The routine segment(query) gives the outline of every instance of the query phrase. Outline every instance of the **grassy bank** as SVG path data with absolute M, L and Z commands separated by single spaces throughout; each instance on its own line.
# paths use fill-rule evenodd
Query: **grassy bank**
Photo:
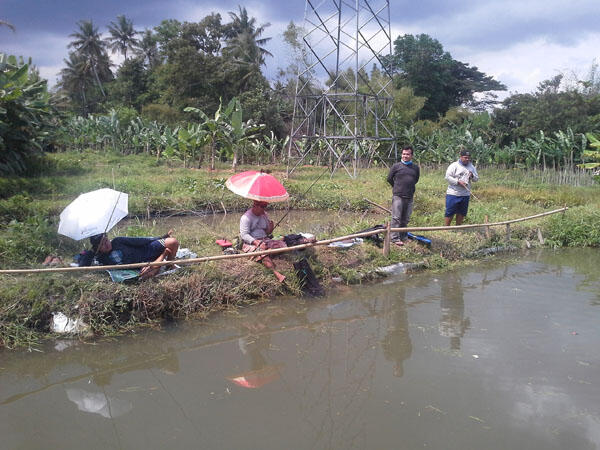
M 232 172 L 224 167 L 211 172 L 161 164 L 144 155 L 118 156 L 86 152 L 51 155 L 38 178 L 0 178 L 0 268 L 39 267 L 48 254 L 57 254 L 67 262 L 85 245 L 57 235 L 58 217 L 61 210 L 80 193 L 102 187 L 112 187 L 130 193 L 130 215 L 156 219 L 129 225 L 124 231 L 127 235 L 154 235 L 163 233 L 161 218 L 177 214 L 246 210 L 249 202 L 230 193 L 223 184 Z M 89 324 L 89 335 L 106 335 L 134 331 L 138 326 L 155 325 L 166 319 L 205 316 L 214 311 L 264 299 L 283 293 L 298 294 L 298 289 L 292 264 L 298 255 L 278 257 L 277 265 L 288 278 L 285 286 L 279 285 L 262 266 L 243 260 L 189 267 L 172 276 L 131 285 L 110 284 L 105 274 L 0 276 L 0 347 L 32 346 L 47 334 L 52 313 L 61 311 L 72 317 L 79 317 Z M 482 223 L 486 217 L 492 222 L 528 216 L 567 205 L 571 208 L 568 213 L 514 225 L 511 237 L 513 246 L 538 245 L 537 228 L 541 229 L 546 246 L 600 246 L 600 187 L 555 186 L 543 183 L 539 175 L 521 171 L 479 168 L 481 180 L 475 187 L 467 223 Z M 380 249 L 368 242 L 344 252 L 328 248 L 315 248 L 308 253 L 315 272 L 325 285 L 362 282 L 374 277 L 373 268 L 397 262 L 424 262 L 427 268 L 439 269 L 458 264 L 469 264 L 478 250 L 506 244 L 503 230 L 499 229 L 487 237 L 481 232 L 437 232 L 427 234 L 434 241 L 431 250 L 412 242 L 403 249 L 393 249 L 389 257 L 383 257 Z M 325 169 L 309 167 L 298 169 L 289 180 L 284 180 L 285 167 L 265 167 L 282 180 L 292 197 L 290 204 L 293 209 L 323 209 L 334 218 L 319 234 L 320 239 L 354 232 L 385 221 L 385 213 L 363 213 L 370 207 L 365 198 L 386 206 L 390 204 L 391 190 L 385 181 L 386 169 L 363 170 L 357 179 L 350 179 L 343 170 L 322 177 L 305 197 L 301 195 Z M 418 185 L 411 226 L 437 226 L 443 223 L 445 182 L 442 169 L 422 168 L 422 176 Z M 219 254 L 213 239 L 223 237 L 218 230 L 207 229 L 200 231 L 182 228 L 175 231 L 182 244 L 202 256 Z M 336 211 L 351 211 L 350 220 L 335 220 Z M 280 233 L 299 231 L 283 226 Z M 287 204 L 278 204 L 275 208 L 286 208 Z

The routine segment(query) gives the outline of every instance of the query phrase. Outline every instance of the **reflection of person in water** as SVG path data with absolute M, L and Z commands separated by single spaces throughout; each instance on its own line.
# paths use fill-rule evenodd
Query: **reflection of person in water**
M 403 361 L 409 358 L 412 352 L 412 344 L 410 338 L 408 326 L 408 317 L 406 307 L 404 300 L 405 294 L 404 288 L 399 288 L 397 297 L 391 301 L 391 310 L 387 315 L 390 321 L 388 325 L 386 334 L 382 342 L 383 354 L 388 361 L 394 362 L 394 375 L 400 378 L 403 374 Z
M 269 351 L 271 339 L 271 333 L 262 333 L 254 336 L 250 335 L 239 338 L 238 343 L 240 349 L 242 353 L 249 356 L 250 362 L 250 370 L 244 372 L 230 377 L 229 380 L 242 387 L 254 389 L 262 386 L 280 378 L 279 365 L 268 364 L 266 353 Z
M 239 339 L 238 342 L 239 347 L 243 354 L 248 355 L 250 360 L 250 370 L 258 370 L 263 368 L 267 365 L 267 361 L 263 352 L 265 353 L 269 350 L 271 338 L 270 333 L 266 333 L 255 336 L 246 336 Z
M 464 318 L 464 304 L 462 284 L 462 280 L 456 275 L 450 274 L 443 279 L 441 283 L 441 316 L 439 322 L 439 328 L 440 336 L 450 337 L 450 348 L 453 350 L 460 350 L 461 343 L 461 339 L 470 325 L 470 318 Z

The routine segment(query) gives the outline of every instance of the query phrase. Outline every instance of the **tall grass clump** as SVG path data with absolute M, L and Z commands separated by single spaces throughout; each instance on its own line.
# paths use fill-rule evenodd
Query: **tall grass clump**
M 558 214 L 550 217 L 547 221 L 545 227 L 545 236 L 548 244 L 558 246 L 576 247 L 581 246 L 600 247 L 600 212 L 597 208 L 589 206 L 571 208 L 566 214 Z
M 37 215 L 28 217 L 21 221 L 14 220 L 0 230 L 0 267 L 7 268 L 29 267 L 44 260 L 46 256 L 52 254 L 77 253 L 75 242 L 66 244 L 58 235 L 54 224 L 44 217 Z

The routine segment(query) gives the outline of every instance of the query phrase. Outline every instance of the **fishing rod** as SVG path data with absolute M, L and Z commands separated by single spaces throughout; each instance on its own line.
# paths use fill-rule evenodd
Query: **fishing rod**
M 463 186 L 469 193 L 472 197 L 476 199 L 478 202 L 483 203 L 480 199 L 476 196 L 475 195 L 467 185 L 466 185 L 464 186 Z
M 327 166 L 324 171 L 313 181 L 306 191 L 303 192 L 297 199 L 302 199 L 307 194 L 321 177 L 330 169 Z M 271 234 L 289 213 L 291 210 L 291 206 L 288 206 L 287 210 L 284 215 L 280 218 L 271 231 Z M 253 253 L 261 250 L 260 248 L 261 244 L 269 237 L 264 237 L 258 240 L 261 242 L 256 246 L 256 248 L 250 252 Z
M 306 191 L 302 193 L 298 198 L 297 196 L 297 200 L 303 199 L 308 193 L 316 183 L 325 173 L 329 171 L 329 167 L 326 167 L 324 171 L 313 181 Z M 289 213 L 291 210 L 291 206 L 288 206 L 288 208 L 285 214 L 280 218 L 278 222 L 274 225 L 273 230 L 278 226 Z

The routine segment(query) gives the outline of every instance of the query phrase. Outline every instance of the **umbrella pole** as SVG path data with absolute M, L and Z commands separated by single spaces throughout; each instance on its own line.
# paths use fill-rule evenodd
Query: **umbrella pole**
M 120 191 L 117 197 L 117 198 L 117 199 L 114 205 L 110 216 L 107 222 L 103 235 L 106 235 L 107 231 L 115 211 L 119 201 L 121 195 Z M 94 259 L 98 254 L 99 248 L 100 247 L 96 248 L 94 255 Z
M 103 234 L 106 234 L 111 221 L 119 201 L 121 195 L 120 191 L 114 206 L 113 207 L 111 214 L 107 223 L 104 231 Z

